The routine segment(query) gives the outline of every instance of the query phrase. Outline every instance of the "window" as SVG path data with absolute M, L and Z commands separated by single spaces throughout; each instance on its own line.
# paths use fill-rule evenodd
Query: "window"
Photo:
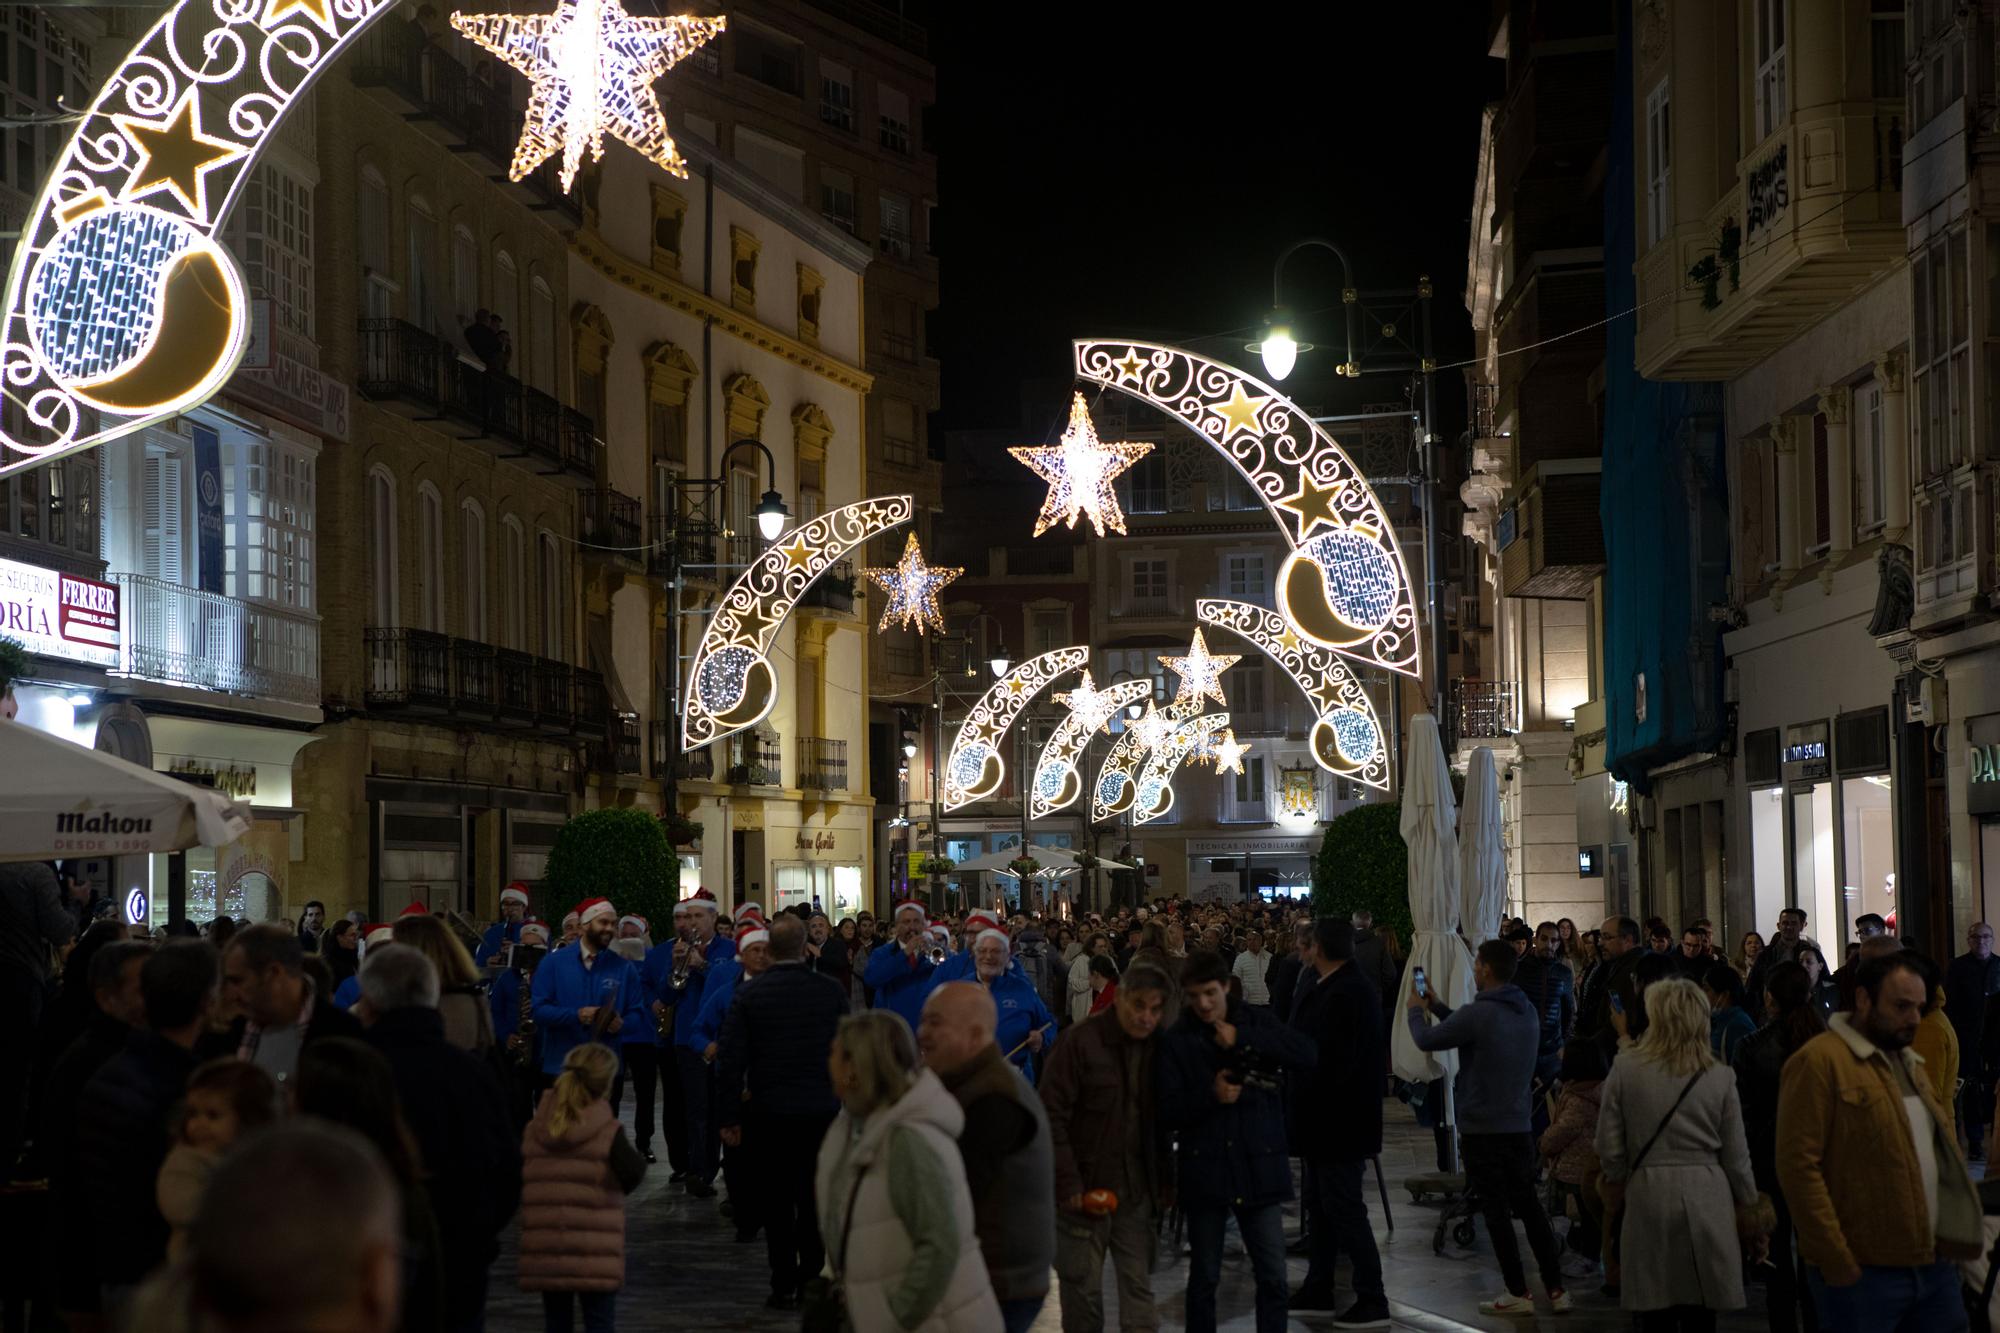
M 732 21 L 730 28 L 734 49 L 734 67 L 736 72 L 792 96 L 798 96 L 801 90 L 801 47 L 778 36 L 739 21 Z
M 370 623 L 377 627 L 395 627 L 399 622 L 397 503 L 393 478 L 385 468 L 377 467 L 370 472 L 370 547 L 373 553 L 371 579 Z
M 312 208 L 313 187 L 305 181 L 267 159 L 258 166 L 246 183 L 240 206 L 233 213 L 229 231 L 233 250 L 241 260 L 253 295 L 268 300 L 273 326 L 308 340 L 313 337 L 314 302 Z
M 820 119 L 823 123 L 851 133 L 855 129 L 854 96 L 851 71 L 841 65 L 822 60 L 819 64 L 821 87 Z
M 522 327 L 518 270 L 511 256 L 504 250 L 496 253 L 494 261 L 493 288 L 489 309 L 502 320 L 502 327 L 512 338 Z
M 1156 447 L 1125 472 L 1116 484 L 1124 490 L 1122 506 L 1129 514 L 1168 513 L 1167 474 L 1166 462 L 1161 449 Z
M 1208 490 L 1208 508 L 1212 511 L 1248 512 L 1262 508 L 1263 501 L 1253 486 L 1235 467 L 1225 464 L 1220 469 L 1220 481 L 1211 481 Z
M 1669 84 L 1665 79 L 1648 96 L 1646 114 L 1647 242 L 1649 246 L 1662 242 L 1672 230 L 1670 112 Z
M 1911 258 L 1914 290 L 1911 353 L 1916 468 L 1920 478 L 1933 478 L 1953 469 L 1966 457 L 1969 362 L 1967 245 L 1966 232 L 1962 228 L 1938 237 Z M 1989 249 L 1995 242 L 1989 232 Z
M 686 413 L 684 404 L 654 400 L 649 403 L 649 417 L 648 421 L 650 452 L 656 462 L 671 465 L 677 473 L 684 468 L 686 456 Z
M 1241 732 L 1254 732 L 1264 730 L 1267 697 L 1266 680 L 1261 660 L 1246 660 L 1225 671 L 1221 677 L 1234 729 Z
M 1163 613 L 1168 610 L 1168 561 L 1164 558 L 1132 558 L 1128 566 L 1128 592 L 1127 613 Z
M 1785 117 L 1787 106 L 1785 7 L 1789 0 L 1752 0 L 1756 58 L 1755 123 L 1758 143 L 1774 133 Z
M 1070 611 L 1066 608 L 1041 608 L 1030 611 L 1029 628 L 1029 656 L 1037 656 L 1070 645 Z
M 830 223 L 852 234 L 856 229 L 856 197 L 853 177 L 848 173 L 823 167 L 820 172 L 820 207 L 823 217 Z
M 1902 103 L 1905 96 L 1905 74 L 1906 62 L 1904 0 L 1872 0 L 1870 19 L 1871 93 L 1875 99 Z
M 558 544 L 555 535 L 545 532 L 540 537 L 540 594 L 541 656 L 554 661 L 562 661 L 564 646 L 564 601 L 562 584 L 564 573 L 560 560 Z
M 426 201 L 413 196 L 406 212 L 406 240 L 407 258 L 405 292 L 407 322 L 436 333 L 442 326 L 441 294 L 437 289 L 435 258 L 437 242 L 437 222 Z
M 501 587 L 503 600 L 502 646 L 517 651 L 525 652 L 528 647 L 526 600 L 530 584 L 527 563 L 524 528 L 518 519 L 510 515 L 502 520 L 503 554 L 503 579 Z
M 390 255 L 391 221 L 387 186 L 380 174 L 369 168 L 362 173 L 357 193 L 360 257 L 364 275 L 364 314 L 370 319 L 387 319 L 391 312 L 391 299 L 396 288 Z
M 452 251 L 452 285 L 454 313 L 461 329 L 470 325 L 474 314 L 481 308 L 479 297 L 478 244 L 471 231 L 462 225 L 454 229 Z
M 1226 553 L 1222 560 L 1222 587 L 1225 595 L 1232 599 L 1256 602 L 1268 595 L 1269 586 L 1266 556 L 1260 552 L 1247 553 Z
M 740 125 L 734 129 L 733 141 L 736 161 L 757 176 L 773 185 L 791 201 L 804 201 L 804 161 L 801 149 Z
M 418 611 L 420 628 L 439 633 L 447 632 L 445 609 L 445 538 L 441 496 L 435 487 L 425 482 L 419 487 L 420 563 L 418 573 Z
M 879 139 L 880 146 L 905 155 L 911 153 L 911 130 L 909 97 L 903 91 L 878 85 Z
M 1886 519 L 1885 432 L 1882 386 L 1875 380 L 1859 388 L 1855 396 L 1853 448 L 1856 488 L 1855 511 L 1858 527 L 1863 536 L 1880 529 Z
M 1825 554 L 1831 543 L 1831 479 L 1829 475 L 1829 447 L 1826 416 L 1816 412 L 1811 418 L 1810 453 L 1812 504 L 1810 526 L 1807 533 L 1808 554 L 1815 557 Z
M 914 405 L 906 401 L 892 398 L 883 401 L 883 438 L 885 460 L 891 465 L 914 468 L 918 463 L 916 436 L 916 414 Z
M 530 365 L 533 369 L 533 382 L 536 387 L 554 395 L 556 391 L 555 313 L 553 293 L 545 281 L 538 276 L 532 281 L 529 320 Z
M 884 355 L 907 364 L 916 362 L 918 348 L 916 326 L 917 314 L 915 302 L 888 296 L 883 303 L 884 317 L 881 338 L 881 349 Z
M 488 641 L 485 523 L 483 511 L 475 502 L 468 500 L 461 507 L 462 536 L 460 550 L 463 589 L 460 622 L 461 637 L 483 644 Z
M 1965 28 L 1959 23 L 1954 6 L 1939 0 L 1918 0 L 1910 9 L 1909 103 L 1913 130 L 1921 128 L 1961 98 L 1964 90 Z
M 1266 818 L 1266 773 L 1264 756 L 1250 753 L 1242 758 L 1242 771 L 1234 775 L 1225 791 L 1225 799 L 1222 817 L 1225 822 L 1263 822 Z
M 315 540 L 315 455 L 283 440 L 230 433 L 221 444 L 224 520 L 229 536 L 226 551 L 229 594 L 307 611 L 314 605 Z
M 170 584 L 186 583 L 184 504 L 184 461 L 180 454 L 148 449 L 144 465 L 142 573 Z
M 912 254 L 911 216 L 909 196 L 890 191 L 881 191 L 879 198 L 879 226 L 878 249 L 881 253 L 899 259 L 909 259 Z

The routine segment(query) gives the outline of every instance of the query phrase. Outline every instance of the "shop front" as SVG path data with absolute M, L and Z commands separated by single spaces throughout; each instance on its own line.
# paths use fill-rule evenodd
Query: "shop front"
M 1323 834 L 1297 835 L 1263 833 L 1188 838 L 1183 845 L 1187 868 L 1187 896 L 1197 901 L 1238 902 L 1310 895 L 1313 863 L 1323 841 Z
M 1976 828 L 1978 880 L 1977 908 L 1980 919 L 1992 921 L 2000 910 L 2000 714 L 1987 714 L 1970 718 L 1966 725 L 1968 748 L 1963 787 L 1966 812 Z
M 1874 912 L 1894 924 L 1897 918 L 1894 785 L 1887 706 L 1791 723 L 1746 734 L 1743 743 L 1745 785 L 1748 791 L 1753 920 L 1744 928 L 1771 932 L 1781 909 L 1798 906 L 1808 912 L 1807 932 L 1834 951 L 1851 936 L 1856 918 Z
M 837 921 L 858 914 L 867 904 L 864 848 L 869 834 L 866 825 L 828 824 L 787 828 L 774 826 L 767 834 L 773 892 L 767 910 L 775 913 L 805 904 Z

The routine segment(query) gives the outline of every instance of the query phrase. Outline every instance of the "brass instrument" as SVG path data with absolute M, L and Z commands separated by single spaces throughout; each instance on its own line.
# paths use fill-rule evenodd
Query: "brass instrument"
M 525 1068 L 532 1068 L 535 1063 L 535 1023 L 533 1017 L 532 983 L 533 973 L 532 968 L 516 968 L 520 981 L 519 1018 L 516 1035 L 518 1042 L 516 1053 L 517 1059 Z
M 683 991 L 688 983 L 691 969 L 689 957 L 693 947 L 690 930 L 683 928 L 678 933 L 679 948 L 670 976 L 670 986 L 677 991 Z
M 928 959 L 934 967 L 942 965 L 948 957 L 948 951 L 941 945 L 933 945 L 928 952 Z

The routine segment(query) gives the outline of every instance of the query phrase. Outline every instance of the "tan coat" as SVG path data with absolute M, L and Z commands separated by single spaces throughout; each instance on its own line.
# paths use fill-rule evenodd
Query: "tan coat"
M 616 1292 L 624 1283 L 625 1199 L 610 1167 L 611 1148 L 620 1128 L 607 1102 L 601 1100 L 589 1106 L 558 1140 L 548 1132 L 552 1096 L 546 1093 L 524 1134 L 519 1285 L 525 1291 Z
M 1856 1265 L 1912 1267 L 1931 1265 L 1938 1257 L 1971 1258 L 1982 1252 L 1981 1202 L 1950 1135 L 1951 1116 L 1938 1102 L 1922 1058 L 1909 1049 L 1899 1053 L 1910 1082 L 1930 1112 L 1939 1177 L 1939 1222 L 1933 1236 L 1901 1085 L 1888 1055 L 1851 1029 L 1847 1015 L 1834 1015 L 1827 1031 L 1799 1048 L 1786 1062 L 1781 1076 L 1774 1167 L 1791 1212 L 1804 1262 L 1820 1269 L 1844 1270 Z

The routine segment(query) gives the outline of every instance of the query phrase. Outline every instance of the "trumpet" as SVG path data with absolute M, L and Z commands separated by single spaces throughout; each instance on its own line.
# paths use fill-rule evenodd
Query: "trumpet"
M 927 955 L 930 962 L 934 967 L 942 965 L 948 957 L 948 951 L 941 945 L 933 945 L 928 951 Z
M 670 975 L 669 985 L 676 991 L 684 990 L 688 983 L 691 970 L 689 956 L 693 946 L 690 939 L 690 934 L 685 928 L 678 932 L 675 960 Z

